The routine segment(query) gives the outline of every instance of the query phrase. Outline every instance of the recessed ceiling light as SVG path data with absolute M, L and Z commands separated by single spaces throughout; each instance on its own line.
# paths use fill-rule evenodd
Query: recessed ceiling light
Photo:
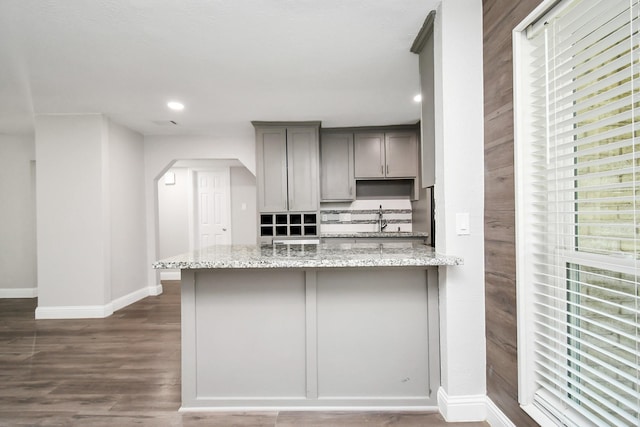
M 422 95 L 420 94 L 418 94 L 414 96 L 413 100 L 416 102 L 421 102 L 422 100 Z
M 184 105 L 182 103 L 174 101 L 171 101 L 167 103 L 167 106 L 171 109 L 176 111 L 180 111 L 184 109 Z

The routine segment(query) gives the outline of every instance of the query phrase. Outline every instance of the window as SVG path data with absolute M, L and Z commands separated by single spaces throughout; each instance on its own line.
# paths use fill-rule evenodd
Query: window
M 640 0 L 564 0 L 559 2 L 546 1 L 514 33 L 515 59 L 516 173 L 517 217 L 520 403 L 537 420 L 552 420 L 558 425 L 581 426 L 640 426 L 640 301 L 638 277 L 640 262 Z

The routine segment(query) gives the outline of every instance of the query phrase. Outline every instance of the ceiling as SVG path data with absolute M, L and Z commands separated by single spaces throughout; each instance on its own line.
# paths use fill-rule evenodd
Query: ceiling
M 0 0 L 0 133 L 28 133 L 33 131 L 33 116 L 41 114 L 103 113 L 115 121 L 146 135 L 189 134 L 230 134 L 239 126 L 250 126 L 250 120 L 276 121 L 321 120 L 324 127 L 414 123 L 419 119 L 420 106 L 411 99 L 419 92 L 418 61 L 409 49 L 429 11 L 435 9 L 440 0 L 34 0 Z M 170 111 L 165 105 L 169 100 L 180 100 L 187 107 L 181 112 Z M 171 119 L 179 124 L 158 125 Z

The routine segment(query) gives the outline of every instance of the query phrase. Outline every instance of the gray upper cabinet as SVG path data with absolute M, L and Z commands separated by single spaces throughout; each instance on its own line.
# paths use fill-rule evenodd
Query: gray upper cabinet
M 417 174 L 418 163 L 417 137 L 415 132 L 399 131 L 395 132 L 375 133 L 355 133 L 355 178 L 415 178 Z
M 416 134 L 411 132 L 390 132 L 385 134 L 385 157 L 386 161 L 385 170 L 386 177 L 390 178 L 403 177 L 413 177 L 417 176 L 418 166 L 418 151 Z
M 319 185 L 318 172 L 318 128 L 308 127 L 287 127 L 287 154 L 288 176 L 288 208 L 292 211 L 309 211 L 318 209 L 318 189 Z
M 276 127 L 270 128 L 256 128 L 257 166 L 258 203 L 261 211 L 283 211 L 287 210 L 287 171 L 286 128 L 282 127 Z
M 318 126 L 306 126 L 284 125 L 280 126 L 266 125 L 262 122 L 253 122 L 256 129 L 256 165 L 258 196 L 258 209 L 262 212 L 313 211 L 318 209 L 319 174 L 318 165 L 319 158 L 318 135 Z
M 385 162 L 384 143 L 385 143 L 384 133 L 355 133 L 355 174 L 356 178 L 384 178 L 385 174 L 384 166 Z
M 325 202 L 334 201 L 351 201 L 355 199 L 354 155 L 354 138 L 352 133 L 323 133 L 320 142 L 320 151 L 321 201 Z

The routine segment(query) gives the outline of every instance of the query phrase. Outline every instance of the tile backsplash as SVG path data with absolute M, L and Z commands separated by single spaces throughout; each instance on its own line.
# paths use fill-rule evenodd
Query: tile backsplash
M 378 232 L 378 212 L 381 204 L 383 212 L 383 219 L 387 221 L 386 231 L 393 231 L 412 232 L 412 216 L 411 201 L 407 199 L 401 199 L 395 200 L 385 199 L 383 200 L 357 200 L 351 203 L 322 203 L 320 209 L 320 232 L 324 234 L 340 233 L 371 232 Z

